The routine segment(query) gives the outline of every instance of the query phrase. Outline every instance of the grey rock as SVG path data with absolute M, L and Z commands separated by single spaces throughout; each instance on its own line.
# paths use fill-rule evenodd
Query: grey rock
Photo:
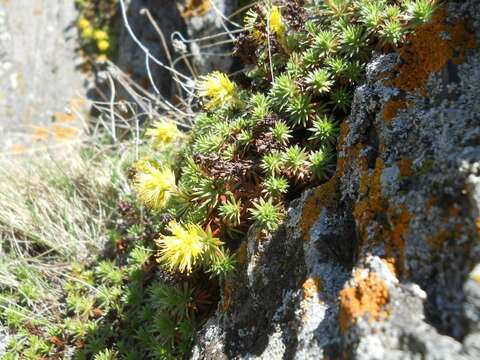
M 233 279 L 224 284 L 220 307 L 199 334 L 192 359 L 339 359 L 475 359 L 479 358 L 480 298 L 480 264 L 479 227 L 480 201 L 480 86 L 480 49 L 477 41 L 476 48 L 467 50 L 463 63 L 455 64 L 450 61 L 440 72 L 430 74 L 423 95 L 394 88 L 383 75 L 395 76 L 396 68 L 402 61 L 397 54 L 379 55 L 368 64 L 365 82 L 356 90 L 351 114 L 343 125 L 336 175 L 324 185 L 307 191 L 297 200 L 291 203 L 284 226 L 275 234 L 267 236 L 250 231 L 245 244 L 247 255 Z M 469 18 L 478 39 L 480 34 L 480 1 L 470 0 L 449 4 L 448 22 Z M 395 98 L 409 103 L 388 122 L 384 117 L 384 107 Z
M 48 1 L 44 0 L 17 0 L 0 2 L 0 150 L 5 150 L 16 144 L 29 145 L 32 141 L 30 134 L 33 126 L 46 126 L 51 123 L 54 112 L 63 112 L 72 100 L 85 94 L 82 75 L 75 69 L 75 49 L 77 45 L 75 21 L 77 15 L 73 1 L 67 0 Z

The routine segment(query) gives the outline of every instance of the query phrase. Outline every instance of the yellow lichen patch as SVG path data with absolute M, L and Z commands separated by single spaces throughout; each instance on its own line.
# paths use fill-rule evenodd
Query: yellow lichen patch
M 379 321 L 388 317 L 388 312 L 384 309 L 384 305 L 388 303 L 389 297 L 387 285 L 376 273 L 369 273 L 367 277 L 361 278 L 358 271 L 355 277 L 356 286 L 348 287 L 340 291 L 340 304 L 339 323 L 341 331 L 344 332 L 361 317 L 368 314 L 370 321 Z
M 308 278 L 302 285 L 303 295 L 305 300 L 310 300 L 315 299 L 319 292 L 321 291 L 322 287 L 322 283 L 320 277 L 316 276 Z
M 398 76 L 392 81 L 392 85 L 405 91 L 415 92 L 418 88 L 421 94 L 425 95 L 425 85 L 428 78 L 431 73 L 440 71 L 447 63 L 450 60 L 459 63 L 463 61 L 466 49 L 475 47 L 475 38 L 473 34 L 466 31 L 465 22 L 458 22 L 452 25 L 446 23 L 446 18 L 447 12 L 446 7 L 441 7 L 434 15 L 432 21 L 417 28 L 415 32 L 410 35 L 405 46 L 400 49 L 400 56 L 402 60 L 402 64 L 397 68 Z
M 211 8 L 211 1 L 209 0 L 188 0 L 185 8 L 181 14 L 182 17 L 185 18 L 197 16 L 201 16 L 207 13 Z
M 412 160 L 405 157 L 402 157 L 401 159 L 397 161 L 397 164 L 400 171 L 400 175 L 403 177 L 407 177 L 412 175 Z
M 480 217 L 477 217 L 475 221 L 476 228 L 477 230 L 477 232 L 480 236 Z
M 323 208 L 329 207 L 334 203 L 338 196 L 338 176 L 334 175 L 329 181 L 315 189 L 314 193 L 305 201 L 300 222 L 300 227 L 305 241 L 310 241 L 310 229 L 317 220 Z
M 248 259 L 247 248 L 247 244 L 244 240 L 240 246 L 237 251 L 236 255 L 236 259 L 239 264 L 244 264 L 246 263 Z
M 384 105 L 383 112 L 384 119 L 385 123 L 390 123 L 395 117 L 399 111 L 407 107 L 408 103 L 404 100 L 391 100 Z

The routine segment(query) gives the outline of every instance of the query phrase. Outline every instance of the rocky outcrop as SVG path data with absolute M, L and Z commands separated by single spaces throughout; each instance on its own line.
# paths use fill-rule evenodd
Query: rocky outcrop
M 270 236 L 251 232 L 239 251 L 239 266 L 234 278 L 225 283 L 217 313 L 204 326 L 193 352 L 193 359 L 317 359 L 321 358 L 392 359 L 472 359 L 480 357 L 480 245 L 480 87 L 480 1 L 453 2 L 437 13 L 433 22 L 419 28 L 408 44 L 396 53 L 379 55 L 368 65 L 365 83 L 356 90 L 351 115 L 341 125 L 336 172 L 330 180 L 316 189 L 309 190 L 290 204 L 287 221 L 278 232 Z

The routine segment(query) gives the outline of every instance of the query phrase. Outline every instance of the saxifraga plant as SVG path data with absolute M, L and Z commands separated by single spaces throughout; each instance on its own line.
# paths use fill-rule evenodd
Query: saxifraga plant
M 227 282 L 235 267 L 235 250 L 250 226 L 267 234 L 274 232 L 281 226 L 289 199 L 298 197 L 303 189 L 326 182 L 334 172 L 335 152 L 340 123 L 349 113 L 355 85 L 362 79 L 365 67 L 375 50 L 381 47 L 387 50 L 397 47 L 414 28 L 430 19 L 437 5 L 431 0 L 326 0 L 309 2 L 300 10 L 298 3 L 261 5 L 249 11 L 245 19 L 245 31 L 234 52 L 252 65 L 245 73 L 251 80 L 236 84 L 228 75 L 216 71 L 198 80 L 198 105 L 202 108 L 190 133 L 171 139 L 167 134 L 176 133 L 174 128 L 158 121 L 148 133 L 161 153 L 169 149 L 166 163 L 153 164 L 155 171 L 149 166 L 138 166 L 134 181 L 141 202 L 156 214 L 165 214 L 172 220 L 158 233 L 156 256 L 162 268 L 174 274 L 183 273 L 187 278 L 202 273 Z M 172 319 L 165 315 L 157 320 L 159 329 L 171 329 Z M 174 327 L 179 333 L 193 325 L 177 318 Z M 162 172 L 166 174 L 161 181 L 157 175 Z M 298 22 L 298 13 L 305 17 Z
M 280 219 L 283 197 L 319 181 L 325 181 L 331 173 L 339 122 L 348 114 L 354 85 L 361 79 L 365 65 L 379 42 L 395 47 L 415 25 L 429 20 L 435 8 L 434 2 L 429 0 L 390 1 L 386 0 L 327 0 L 319 3 L 311 2 L 301 11 L 306 12 L 307 20 L 303 27 L 293 23 L 295 6 L 260 6 L 247 14 L 245 37 L 256 46 L 256 52 L 250 55 L 256 62 L 256 68 L 248 72 L 254 76 L 251 87 L 240 87 L 225 74 L 217 71 L 202 77 L 198 83 L 198 94 L 205 109 L 198 117 L 191 134 L 186 139 L 172 140 L 170 134 L 177 134 L 174 127 L 163 122 L 156 122 L 148 134 L 159 142 L 177 142 L 178 151 L 172 154 L 180 163 L 173 178 L 168 167 L 147 165 L 139 167 L 135 180 L 140 199 L 147 207 L 171 214 L 176 222 L 169 230 L 176 234 L 161 236 L 158 242 L 162 261 L 169 269 L 189 272 L 196 267 L 208 267 L 209 257 L 203 254 L 211 252 L 204 240 L 212 239 L 216 253 L 220 253 L 225 245 L 228 249 L 230 229 L 254 223 L 268 230 L 276 228 L 263 214 L 273 214 L 272 219 Z M 251 200 L 260 193 L 267 195 L 269 199 Z M 176 242 L 190 245 L 181 247 L 172 246 Z M 209 233 L 227 237 L 217 240 Z M 242 42 L 236 53 L 242 51 Z
M 286 215 L 288 200 L 299 196 L 303 189 L 328 181 L 334 170 L 338 125 L 348 114 L 355 85 L 361 80 L 366 64 L 375 49 L 381 48 L 387 51 L 400 45 L 416 26 L 429 21 L 438 5 L 434 0 L 310 0 L 302 10 L 297 3 L 258 6 L 247 13 L 245 33 L 235 52 L 250 60 L 252 66 L 247 73 L 251 80 L 237 84 L 225 74 L 216 71 L 199 79 L 196 103 L 203 108 L 196 118 L 191 132 L 184 134 L 167 118 L 157 119 L 146 133 L 151 150 L 141 149 L 146 157 L 132 167 L 133 188 L 145 211 L 132 201 L 131 209 L 122 205 L 122 219 L 108 212 L 108 217 L 115 226 L 109 233 L 109 255 L 98 260 L 94 266 L 72 264 L 58 297 L 62 302 L 58 313 L 44 317 L 46 292 L 53 287 L 35 266 L 39 259 L 2 269 L 6 274 L 15 273 L 15 281 L 0 288 L 1 323 L 18 333 L 8 346 L 4 359 L 60 358 L 67 347 L 73 349 L 77 359 L 176 359 L 188 357 L 195 334 L 215 305 L 218 283 L 228 282 L 235 273 L 237 258 L 236 248 L 250 227 L 265 234 L 277 231 Z M 4 231 L 12 248 L 26 252 L 36 248 L 43 254 L 70 254 L 70 249 L 56 241 L 58 237 L 67 238 L 69 247 L 82 243 L 94 247 L 98 231 L 77 226 L 83 216 L 103 217 L 104 211 L 88 212 L 86 204 L 101 203 L 94 194 L 74 196 L 82 210 L 68 224 L 68 229 L 44 225 L 53 221 L 52 213 L 23 206 L 22 193 L 8 188 L 3 194 L 15 197 L 15 211 L 3 208 L 4 223 L 17 224 L 18 208 L 25 215 L 33 211 L 30 222 L 22 225 L 29 240 L 24 243 L 16 240 L 20 229 Z M 81 44 L 93 48 L 97 60 L 113 54 L 115 34 L 97 20 L 90 0 L 77 0 L 77 4 L 84 9 L 78 23 L 83 39 Z M 55 195 L 59 214 L 72 206 L 71 199 Z M 77 188 L 69 189 L 68 194 L 90 187 L 83 184 Z M 43 238 L 45 242 L 36 244 L 34 238 Z M 101 186 L 91 186 L 97 193 Z M 115 3 L 108 0 L 96 3 Z

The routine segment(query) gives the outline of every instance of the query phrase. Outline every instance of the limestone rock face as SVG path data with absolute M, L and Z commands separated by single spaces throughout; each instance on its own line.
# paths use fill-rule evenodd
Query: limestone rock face
M 203 328 L 193 352 L 194 359 L 391 359 L 478 359 L 480 355 L 480 249 L 480 43 L 480 1 L 451 2 L 430 24 L 422 26 L 408 44 L 396 53 L 379 55 L 368 65 L 365 81 L 356 91 L 351 114 L 341 125 L 336 172 L 329 181 L 317 188 L 309 190 L 290 204 L 288 217 L 283 227 L 270 237 L 251 232 L 240 250 L 238 270 L 233 279 L 224 284 L 221 301 L 215 315 Z
M 70 139 L 76 136 L 80 121 L 72 112 L 84 110 L 81 98 L 85 93 L 84 78 L 78 70 L 78 58 L 75 52 L 78 42 L 75 23 L 77 14 L 73 1 L 61 0 L 52 1 L 40 0 L 16 0 L 12 1 L 0 1 L 0 153 L 23 153 L 38 141 L 43 147 L 47 141 Z

